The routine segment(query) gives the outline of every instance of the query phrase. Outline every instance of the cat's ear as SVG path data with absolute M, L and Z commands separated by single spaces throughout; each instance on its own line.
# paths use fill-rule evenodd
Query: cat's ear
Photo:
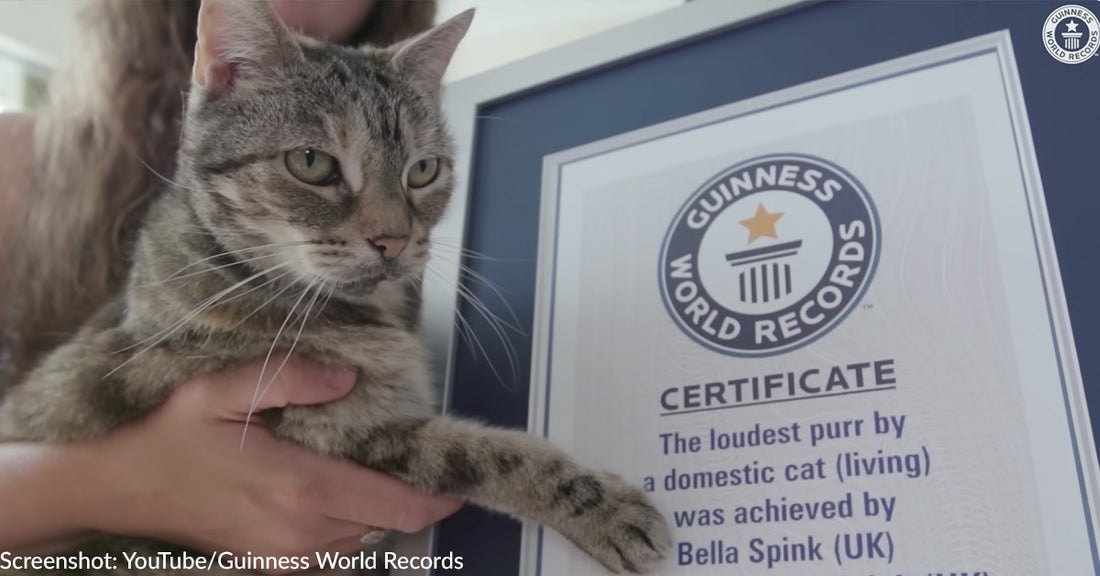
M 417 88 L 434 96 L 439 92 L 443 76 L 459 43 L 465 35 L 472 21 L 475 10 L 469 9 L 430 30 L 394 46 L 393 66 L 408 76 Z
M 278 76 L 278 71 L 298 48 L 291 35 L 267 0 L 202 0 L 199 14 L 192 83 L 219 95 L 253 82 Z

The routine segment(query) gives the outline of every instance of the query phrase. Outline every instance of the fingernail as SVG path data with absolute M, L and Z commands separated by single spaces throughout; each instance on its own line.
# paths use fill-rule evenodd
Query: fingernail
M 355 369 L 344 366 L 326 366 L 324 380 L 327 387 L 339 390 L 346 390 L 350 388 L 354 385 L 356 379 L 357 373 Z

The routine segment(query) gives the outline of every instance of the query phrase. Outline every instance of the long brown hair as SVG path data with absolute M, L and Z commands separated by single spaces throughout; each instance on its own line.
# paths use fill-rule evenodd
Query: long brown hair
M 18 379 L 43 354 L 66 340 L 97 308 L 116 294 L 128 270 L 134 231 L 164 177 L 171 175 L 179 138 L 179 119 L 190 77 L 199 4 L 197 0 L 95 0 L 80 13 L 73 60 L 51 83 L 49 104 L 40 112 L 35 129 L 33 191 L 23 203 L 23 218 L 10 218 L 16 227 L 9 235 L 2 306 L 3 324 L 0 333 L 0 385 Z M 349 43 L 386 45 L 430 28 L 435 14 L 436 0 L 386 0 L 376 2 L 367 21 L 354 33 Z

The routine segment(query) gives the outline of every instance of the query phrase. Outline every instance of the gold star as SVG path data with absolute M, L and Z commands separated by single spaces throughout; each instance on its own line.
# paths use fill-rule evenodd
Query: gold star
M 750 232 L 748 242 L 750 244 L 759 238 L 765 236 L 773 238 L 778 238 L 775 228 L 775 224 L 785 213 L 771 213 L 767 212 L 763 204 L 759 204 L 756 212 L 753 217 L 740 222 L 740 224 L 748 228 Z

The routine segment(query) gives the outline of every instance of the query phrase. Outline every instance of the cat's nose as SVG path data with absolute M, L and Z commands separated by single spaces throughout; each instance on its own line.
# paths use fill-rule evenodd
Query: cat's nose
M 397 258 L 404 250 L 408 243 L 409 236 L 375 236 L 377 237 L 368 238 L 367 242 L 387 261 Z

